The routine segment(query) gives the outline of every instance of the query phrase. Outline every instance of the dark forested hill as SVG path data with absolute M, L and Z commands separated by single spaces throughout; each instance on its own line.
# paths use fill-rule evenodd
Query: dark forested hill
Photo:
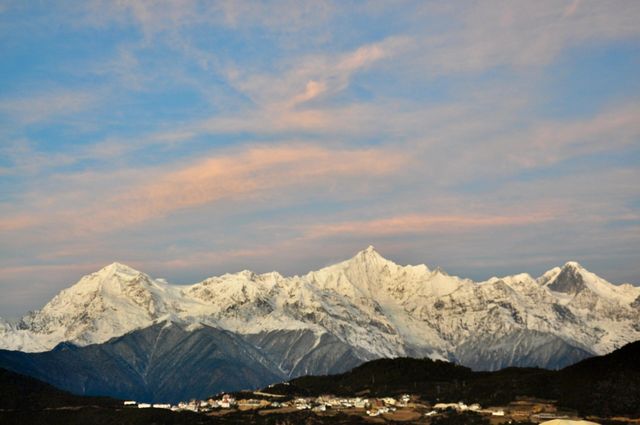
M 121 402 L 110 398 L 100 397 L 83 397 L 74 395 L 56 388 L 39 380 L 12 372 L 5 369 L 0 368 L 0 409 L 5 410 L 35 410 L 49 408 L 84 406 L 92 405 L 110 407 L 119 406 Z
M 430 401 L 457 401 L 478 402 L 484 405 L 507 403 L 519 396 L 531 396 L 558 400 L 562 406 L 577 409 L 580 413 L 607 416 L 614 414 L 640 416 L 640 341 L 629 344 L 607 355 L 588 359 L 559 371 L 552 371 L 535 368 L 509 368 L 494 372 L 474 372 L 467 368 L 442 361 L 405 358 L 374 360 L 340 375 L 303 377 L 269 388 L 270 392 L 314 395 L 324 393 L 386 395 L 405 393 L 417 394 Z

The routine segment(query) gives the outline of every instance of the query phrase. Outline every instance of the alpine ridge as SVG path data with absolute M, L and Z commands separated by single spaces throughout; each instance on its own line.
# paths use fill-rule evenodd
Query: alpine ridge
M 640 338 L 640 288 L 629 284 L 613 285 L 573 262 L 552 269 L 536 279 L 525 273 L 478 282 L 449 275 L 439 268 L 431 269 L 425 265 L 401 266 L 384 258 L 371 245 L 350 259 L 301 276 L 285 277 L 276 272 L 261 274 L 245 271 L 213 277 L 192 285 L 173 285 L 118 263 L 114 263 L 81 279 L 78 283 L 62 291 L 41 309 L 14 321 L 0 321 L 0 348 L 28 352 L 48 351 L 65 341 L 80 346 L 104 343 L 114 338 L 164 322 L 176 323 L 189 332 L 205 327 L 223 330 L 239 336 L 258 351 L 277 376 L 292 377 L 308 374 L 335 373 L 375 358 L 408 356 L 450 360 L 480 370 L 493 370 L 513 365 L 559 368 L 593 355 L 602 355 Z

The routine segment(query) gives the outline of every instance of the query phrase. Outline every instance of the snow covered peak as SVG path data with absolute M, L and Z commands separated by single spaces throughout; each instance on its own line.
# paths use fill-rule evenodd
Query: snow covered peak
M 103 275 L 110 274 L 116 274 L 116 273 L 120 274 L 129 275 L 140 274 L 141 272 L 125 264 L 117 262 L 113 262 L 99 270 L 97 274 Z
M 148 326 L 170 314 L 169 306 L 178 291 L 163 281 L 151 279 L 148 275 L 120 263 L 113 263 L 98 271 L 82 277 L 76 284 L 60 292 L 40 310 L 29 314 L 22 319 L 22 325 L 30 330 L 30 335 L 22 335 L 35 339 L 38 343 L 30 347 L 28 340 L 10 348 L 33 350 L 48 349 L 63 341 L 71 341 L 83 345 L 88 343 L 103 342 L 115 336 L 119 336 L 131 330 Z
M 371 246 L 366 249 L 358 252 L 351 258 L 345 261 L 325 267 L 319 270 L 310 272 L 306 275 L 302 277 L 310 282 L 318 284 L 322 282 L 321 286 L 328 285 L 327 289 L 337 290 L 338 286 L 342 288 L 339 292 L 345 295 L 349 294 L 353 295 L 354 291 L 370 295 L 369 287 L 378 285 L 382 280 L 388 280 L 388 275 L 398 271 L 401 267 L 383 257 Z
M 91 293 L 100 293 L 111 297 L 130 296 L 135 291 L 151 291 L 153 287 L 159 287 L 168 285 L 162 280 L 154 281 L 147 275 L 129 266 L 115 262 L 104 267 L 98 271 L 84 276 L 76 284 L 69 288 L 62 291 L 56 298 L 63 296 L 70 297 L 76 297 L 80 295 Z
M 640 288 L 629 285 L 615 285 L 609 282 L 586 269 L 576 261 L 569 261 L 561 268 L 557 267 L 550 270 L 538 279 L 539 283 L 557 295 L 563 294 L 570 296 L 577 296 L 579 293 L 583 299 L 591 294 L 593 303 L 599 300 L 607 300 L 617 303 L 627 304 L 633 301 L 634 298 L 640 294 Z
M 370 245 L 365 249 L 359 252 L 349 261 L 353 262 L 368 263 L 385 263 L 390 261 L 387 260 L 378 253 L 372 245 Z
M 563 269 L 573 269 L 579 271 L 587 271 L 581 264 L 576 261 L 567 261 L 562 268 Z
M 84 276 L 76 284 L 61 293 L 76 291 L 86 287 L 92 290 L 100 289 L 113 291 L 126 285 L 130 285 L 134 282 L 139 285 L 147 285 L 151 283 L 151 278 L 147 275 L 131 267 L 121 263 L 114 262 L 93 273 Z
M 563 270 L 559 267 L 555 267 L 547 271 L 541 276 L 537 278 L 537 282 L 542 286 L 546 286 L 546 284 L 555 279 L 555 277 Z

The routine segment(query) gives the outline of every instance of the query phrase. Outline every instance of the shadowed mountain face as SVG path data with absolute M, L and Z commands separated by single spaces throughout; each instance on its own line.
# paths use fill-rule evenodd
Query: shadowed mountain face
M 74 393 L 90 395 L 108 395 L 121 398 L 131 398 L 143 401 L 162 401 L 173 402 L 217 393 L 222 390 L 234 390 L 259 387 L 282 379 L 283 375 L 275 373 L 277 367 L 251 345 L 235 334 L 208 327 L 203 327 L 190 332 L 175 324 L 168 325 L 161 324 L 131 333 L 103 344 L 78 347 L 68 344 L 62 344 L 50 352 L 40 353 L 28 353 L 0 351 L 0 366 L 32 376 Z
M 0 366 L 27 375 L 32 376 L 74 393 L 85 395 L 107 395 L 120 398 L 131 398 L 142 401 L 169 402 L 207 396 L 223 391 L 257 388 L 293 377 L 313 373 L 322 374 L 343 372 L 363 362 L 355 350 L 333 336 L 325 334 L 318 337 L 308 330 L 279 331 L 245 336 L 206 326 L 188 329 L 180 325 L 167 323 L 155 325 L 111 340 L 106 343 L 80 347 L 64 342 L 49 352 L 34 353 L 0 350 Z
M 552 283 L 548 287 L 553 291 L 571 294 L 575 294 L 581 291 L 584 287 L 584 281 L 582 276 L 579 272 L 578 268 L 571 266 L 566 267 L 565 266 Z
M 259 349 L 283 371 L 290 377 L 295 377 L 310 374 L 327 374 L 344 372 L 360 364 L 366 359 L 374 359 L 371 354 L 354 349 L 333 335 L 325 333 L 318 337 L 310 330 L 297 330 L 293 331 L 281 330 L 243 336 L 245 339 L 253 344 Z
M 456 348 L 456 362 L 477 370 L 499 370 L 506 367 L 529 367 L 533 365 L 541 365 L 548 369 L 559 369 L 592 356 L 590 352 L 571 345 L 562 339 L 552 334 L 526 330 L 522 330 L 503 336 L 471 339 Z
M 359 352 L 332 335 L 323 334 L 319 337 L 307 330 L 274 331 L 251 335 L 241 335 L 205 326 L 190 330 L 176 324 L 158 324 L 142 330 L 133 332 L 105 343 L 80 347 L 67 343 L 60 344 L 52 351 L 40 353 L 28 353 L 0 350 L 0 366 L 24 374 L 35 377 L 63 389 L 81 395 L 106 395 L 114 397 L 156 402 L 172 402 L 194 398 L 203 398 L 219 392 L 256 388 L 304 375 L 324 375 L 344 372 L 363 363 L 367 354 Z M 553 365 L 557 368 L 564 366 L 563 362 L 577 361 L 588 356 L 587 352 L 571 346 L 551 335 L 532 332 L 523 332 L 507 336 L 484 341 L 477 339 L 457 348 L 460 362 L 470 365 L 488 365 L 497 369 L 519 362 L 523 365 L 538 364 Z

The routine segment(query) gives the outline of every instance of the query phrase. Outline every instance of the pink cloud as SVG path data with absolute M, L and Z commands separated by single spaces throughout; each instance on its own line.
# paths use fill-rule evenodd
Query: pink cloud
M 544 123 L 533 130 L 529 137 L 521 143 L 521 147 L 513 151 L 510 158 L 515 164 L 530 167 L 551 164 L 572 157 L 604 151 L 618 150 L 635 142 L 640 134 L 640 108 L 630 106 L 607 111 L 591 118 L 569 122 Z
M 0 232 L 14 231 L 26 228 L 38 223 L 38 219 L 32 216 L 22 215 L 21 216 L 7 217 L 0 217 Z
M 254 146 L 242 151 L 203 159 L 168 173 L 157 171 L 132 187 L 95 204 L 76 218 L 84 232 L 115 228 L 141 222 L 180 210 L 223 201 L 233 201 L 304 185 L 308 187 L 319 187 L 338 178 L 347 186 L 349 178 L 362 179 L 393 174 L 409 162 L 409 158 L 404 154 L 378 148 L 354 150 L 340 149 L 334 150 L 312 145 L 280 145 L 276 146 Z
M 542 222 L 552 220 L 556 214 L 543 212 L 518 215 L 440 215 L 417 214 L 403 215 L 379 219 L 347 221 L 338 223 L 317 225 L 311 226 L 304 231 L 305 238 L 323 238 L 338 235 L 351 235 L 372 237 L 398 235 L 410 233 L 443 232 L 452 233 L 477 229 L 494 227 L 517 226 Z

